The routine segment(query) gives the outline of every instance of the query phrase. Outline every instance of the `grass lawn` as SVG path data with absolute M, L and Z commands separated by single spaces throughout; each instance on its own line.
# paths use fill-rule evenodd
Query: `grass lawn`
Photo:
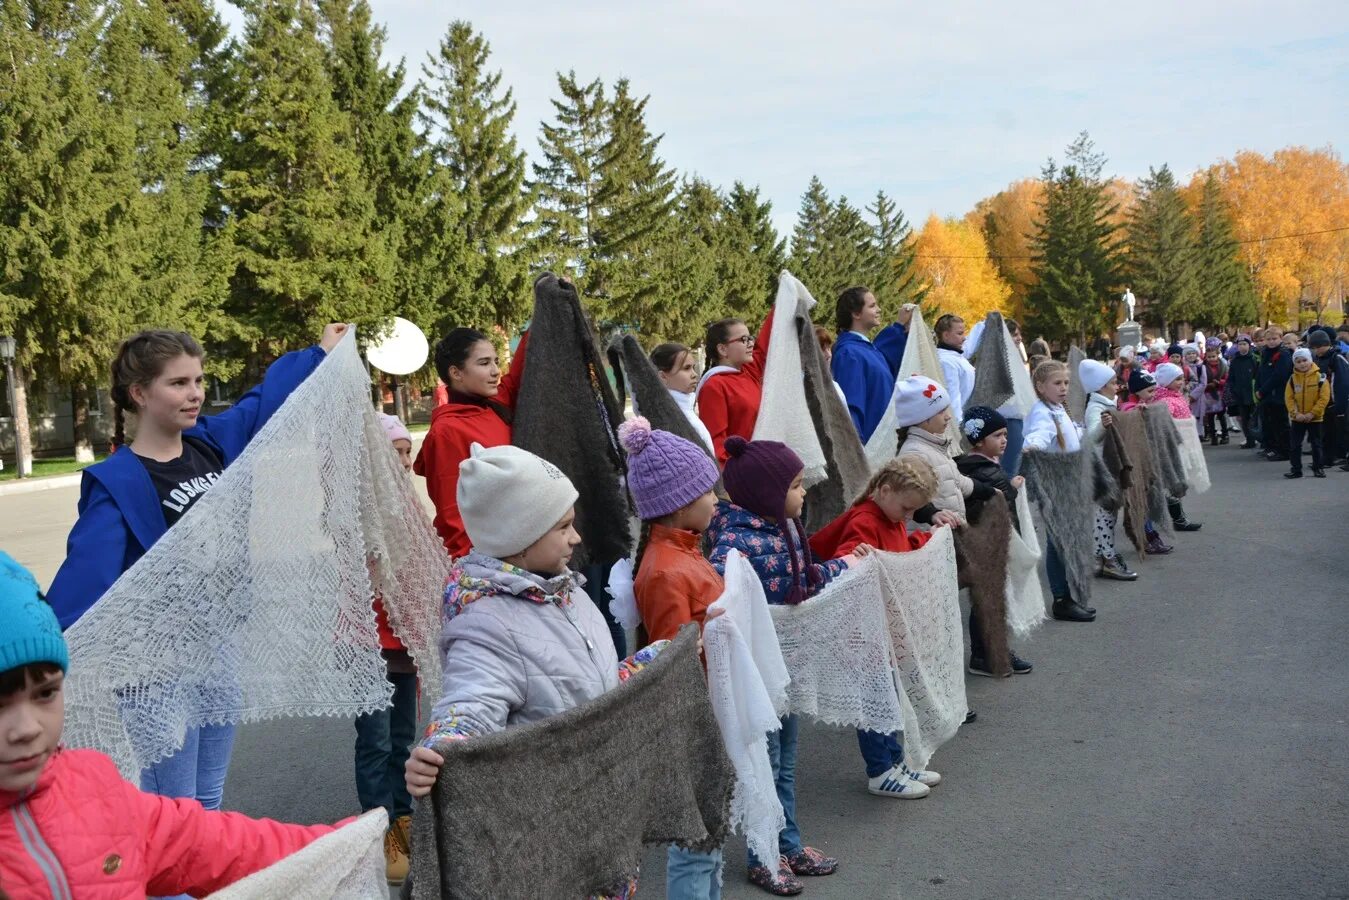
M 73 457 L 56 457 L 51 458 L 35 460 L 31 477 L 36 478 L 73 473 L 80 471 L 90 463 L 76 463 Z M 6 467 L 0 471 L 0 482 L 13 480 L 17 479 L 17 470 L 11 461 L 6 461 Z M 96 454 L 97 460 L 105 459 L 106 454 Z

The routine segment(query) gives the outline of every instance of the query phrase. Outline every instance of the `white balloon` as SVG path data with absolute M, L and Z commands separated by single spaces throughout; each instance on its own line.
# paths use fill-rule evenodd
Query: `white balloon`
M 367 348 L 367 358 L 371 365 L 390 375 L 407 375 L 417 371 L 425 365 L 429 355 L 429 343 L 423 332 L 413 323 L 401 317 L 394 317 L 392 330 L 383 339 Z

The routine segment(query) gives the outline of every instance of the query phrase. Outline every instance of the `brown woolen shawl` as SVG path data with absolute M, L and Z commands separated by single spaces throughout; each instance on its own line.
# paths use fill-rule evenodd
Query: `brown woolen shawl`
M 623 483 L 627 467 L 615 432 L 624 417 L 611 389 L 602 360 L 575 288 L 548 272 L 535 281 L 535 302 L 528 359 L 514 413 L 513 444 L 553 463 L 571 480 L 578 492 L 576 527 L 583 540 L 571 565 L 576 570 L 588 564 L 609 565 L 631 551 L 630 509 Z
M 1031 499 L 1037 504 L 1049 535 L 1059 550 L 1073 598 L 1083 605 L 1090 605 L 1095 569 L 1094 526 L 1094 506 L 1092 494 L 1091 448 L 1085 448 L 1071 453 L 1051 453 L 1027 448 L 1022 458 L 1022 470 Z
M 985 319 L 978 346 L 970 361 L 975 367 L 976 375 L 971 397 L 964 405 L 965 410 L 975 406 L 986 406 L 995 410 L 1004 406 L 1014 396 L 1016 389 L 1011 370 L 1014 355 L 1016 365 L 1022 365 L 1019 355 L 1008 341 L 1004 320 L 1000 313 L 990 312 Z
M 485 900 L 489 898 L 578 898 L 611 892 L 638 873 L 644 845 L 673 843 L 704 851 L 721 847 L 727 836 L 735 775 L 714 717 L 699 654 L 697 626 L 687 624 L 653 662 L 614 689 L 586 704 L 540 722 L 466 740 L 442 742 L 436 749 L 446 759 L 432 793 L 418 800 L 412 827 L 411 888 L 403 892 L 416 900 Z
M 1010 535 L 1012 526 L 1007 504 L 998 497 L 984 505 L 978 520 L 954 532 L 959 587 L 969 588 L 972 613 L 978 620 L 984 636 L 986 659 L 992 672 L 997 676 L 1011 675 L 1011 668 L 1006 605 L 1006 594 Z
M 819 347 L 809 313 L 803 301 L 797 306 L 796 321 L 802 366 L 804 370 L 807 406 L 826 461 L 827 478 L 808 489 L 803 521 L 808 533 L 818 531 L 843 513 L 869 483 L 871 474 L 864 449 L 847 408 L 838 395 L 828 366 Z
M 1123 502 L 1121 512 L 1125 533 L 1141 557 L 1146 557 L 1145 521 L 1151 514 L 1149 493 L 1157 478 L 1153 468 L 1146 424 L 1141 410 L 1135 409 L 1127 412 L 1114 414 L 1115 426 L 1106 432 L 1113 432 L 1126 456 L 1132 465 L 1127 482 L 1121 481 Z

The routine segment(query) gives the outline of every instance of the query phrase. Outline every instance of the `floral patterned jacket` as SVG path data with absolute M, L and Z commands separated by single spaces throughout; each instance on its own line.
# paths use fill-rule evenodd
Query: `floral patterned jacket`
M 724 575 L 727 556 L 732 549 L 740 551 L 752 565 L 762 582 L 768 604 L 785 604 L 793 586 L 793 571 L 788 544 L 780 526 L 726 501 L 722 501 L 718 505 L 707 534 L 714 548 L 710 560 L 717 573 Z M 811 568 L 820 576 L 812 594 L 847 569 L 846 563 L 840 559 L 823 562 L 811 562 Z M 797 533 L 795 541 L 795 551 L 800 559 L 804 559 L 803 547 L 808 546 L 804 535 Z

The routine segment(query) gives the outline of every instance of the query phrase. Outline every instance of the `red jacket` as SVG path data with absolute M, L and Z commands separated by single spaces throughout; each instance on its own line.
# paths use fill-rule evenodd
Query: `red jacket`
M 868 499 L 850 508 L 810 539 L 811 550 L 819 559 L 836 559 L 848 554 L 860 544 L 865 543 L 877 550 L 892 552 L 904 552 L 919 549 L 931 539 L 931 532 L 919 531 L 909 534 L 903 523 L 892 522 L 872 499 Z
M 486 448 L 509 445 L 512 441 L 512 427 L 490 406 L 451 401 L 433 410 L 431 424 L 414 464 L 413 471 L 426 479 L 427 492 L 435 507 L 434 525 L 451 557 L 456 558 L 466 555 L 471 548 L 458 508 L 456 493 L 460 463 L 468 458 L 471 445 L 476 442 Z M 519 344 L 509 372 L 500 380 L 496 402 L 514 409 L 525 367 L 525 357 L 529 336 L 527 331 Z
M 714 450 L 719 463 L 724 464 L 728 458 L 724 449 L 725 440 L 732 435 L 738 435 L 748 440 L 752 437 L 762 396 L 762 386 L 773 317 L 771 311 L 763 324 L 755 345 L 751 361 L 747 363 L 737 372 L 725 372 L 713 376 L 703 383 L 697 394 L 698 412 L 712 439 Z
M 237 813 L 204 810 L 196 800 L 169 798 L 140 791 L 122 778 L 109 758 L 92 750 L 61 750 L 50 759 L 34 788 L 22 795 L 0 791 L 0 890 L 12 900 L 41 900 L 69 896 L 85 900 L 125 900 L 185 893 L 202 896 L 215 892 L 297 851 L 338 826 L 303 826 L 253 819 Z
M 653 524 L 634 584 L 634 589 L 638 610 L 651 642 L 674 638 L 680 627 L 689 622 L 696 622 L 702 628 L 707 608 L 720 597 L 724 589 L 723 579 L 700 552 L 700 533 Z

